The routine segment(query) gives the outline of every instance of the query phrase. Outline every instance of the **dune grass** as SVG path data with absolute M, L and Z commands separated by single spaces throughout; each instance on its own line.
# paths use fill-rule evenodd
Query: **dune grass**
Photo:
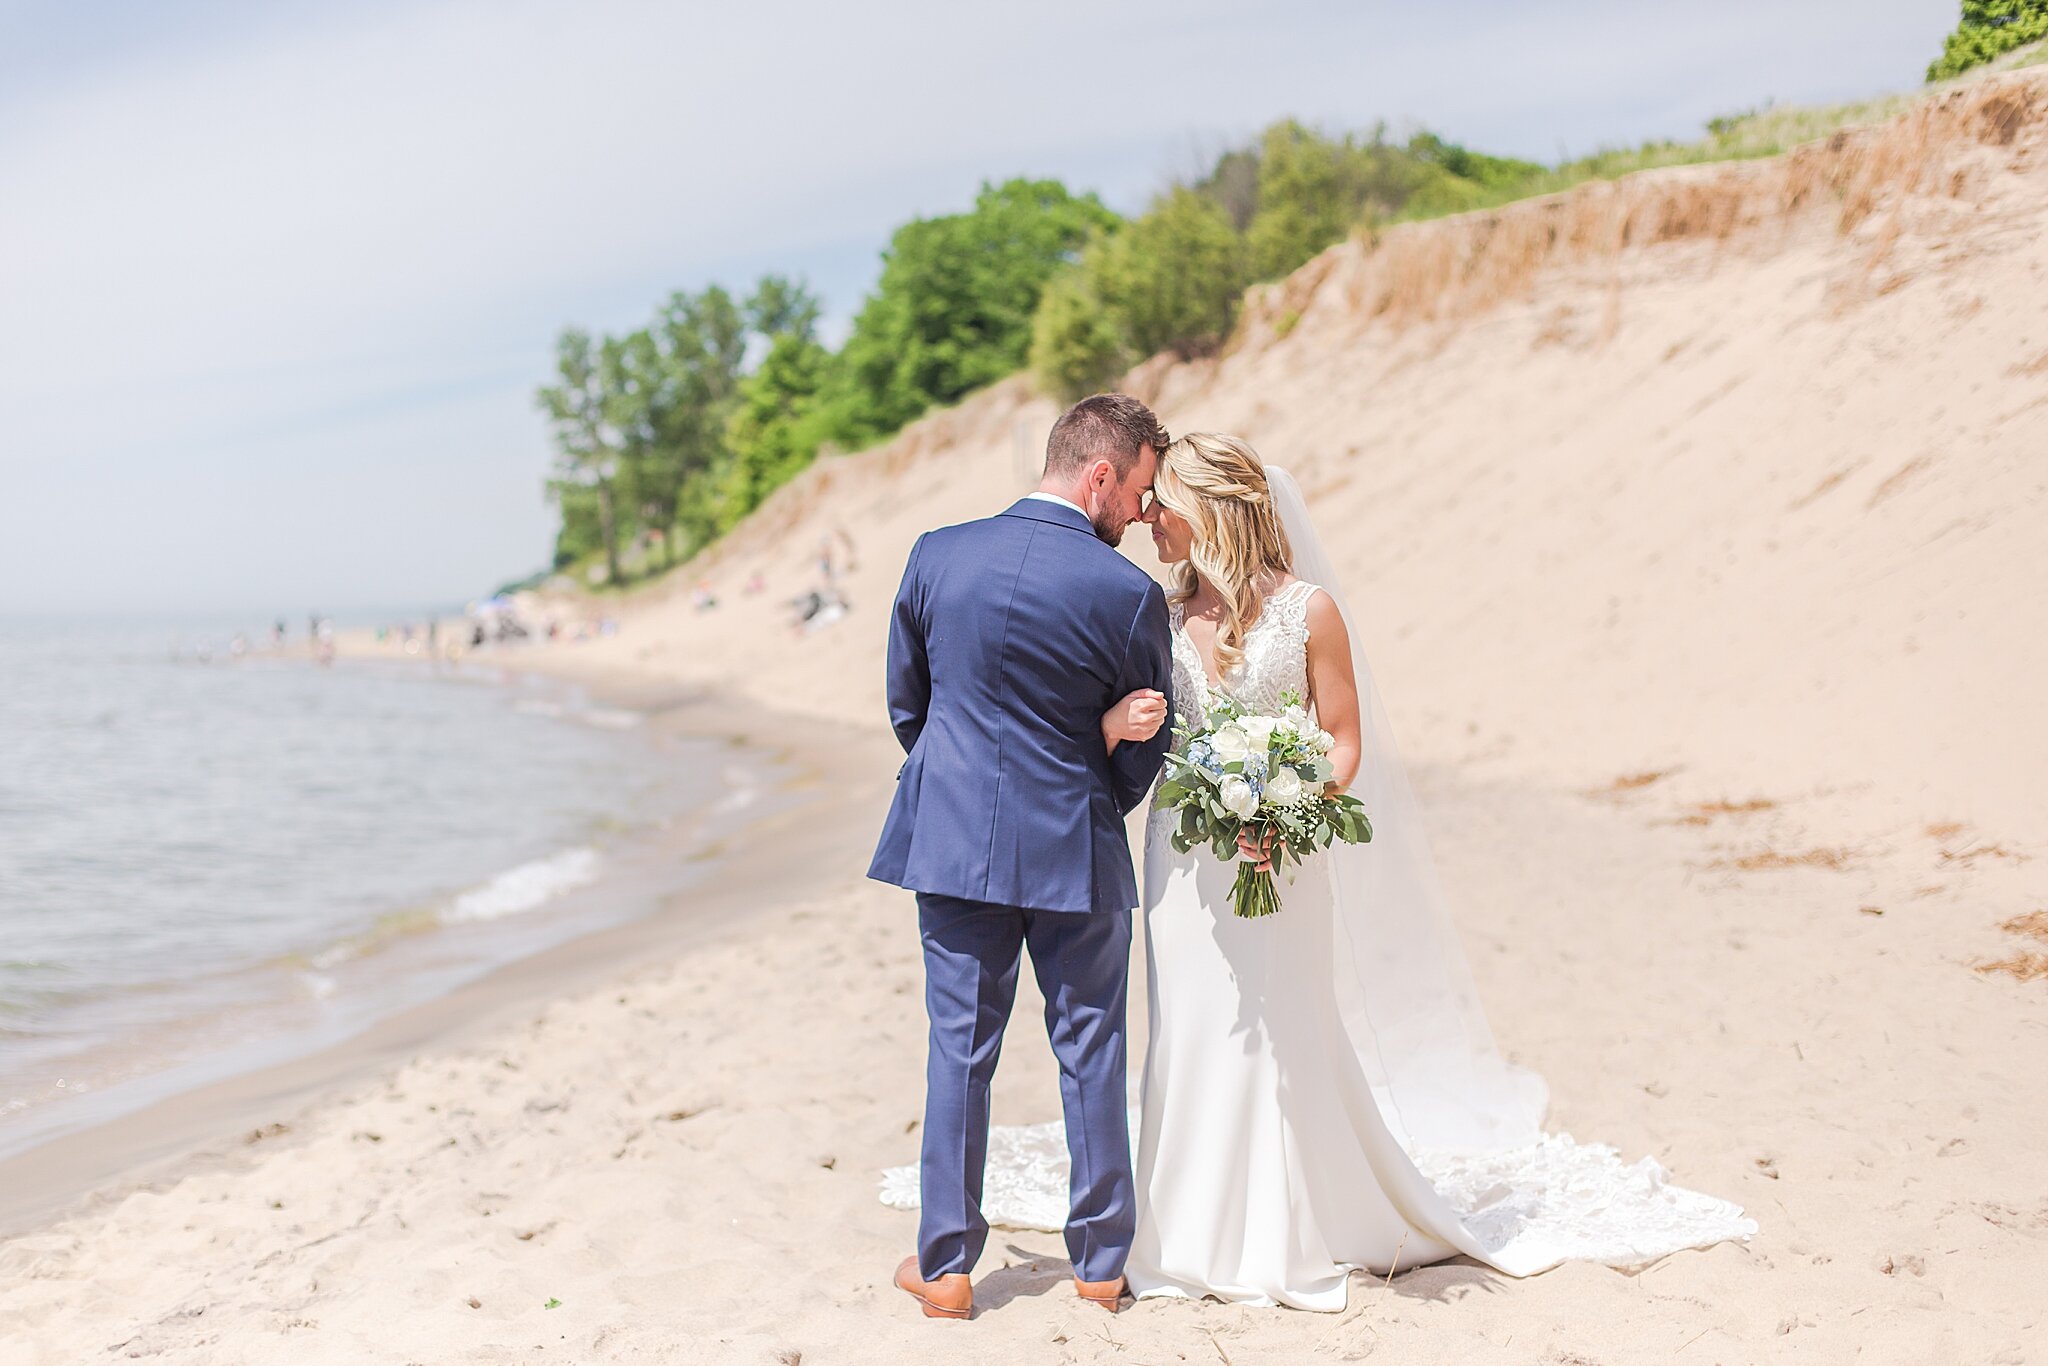
M 1603 149 L 1514 181 L 1490 185 L 1480 201 L 1460 205 L 1455 211 L 1496 208 L 1519 201 L 1559 193 L 1591 181 L 1612 180 L 1640 171 L 1671 167 L 1771 158 L 1847 129 L 1885 122 L 1930 98 L 1998 73 L 2048 63 L 2048 41 L 2017 50 L 1957 78 L 1867 100 L 1828 106 L 1769 106 L 1713 120 L 1707 137 L 1690 142 L 1658 141 L 1631 148 Z M 1454 210 L 1423 208 L 1385 220 L 1388 225 L 1446 216 Z

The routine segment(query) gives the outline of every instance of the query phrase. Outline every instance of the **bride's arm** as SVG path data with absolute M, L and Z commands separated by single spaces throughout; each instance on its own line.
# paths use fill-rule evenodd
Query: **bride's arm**
M 1341 613 L 1328 593 L 1312 593 L 1305 611 L 1310 632 L 1307 655 L 1310 690 L 1319 725 L 1330 733 L 1335 741 L 1328 757 L 1334 771 L 1330 787 L 1333 792 L 1344 792 L 1355 779 L 1361 756 L 1361 725 L 1351 646 Z

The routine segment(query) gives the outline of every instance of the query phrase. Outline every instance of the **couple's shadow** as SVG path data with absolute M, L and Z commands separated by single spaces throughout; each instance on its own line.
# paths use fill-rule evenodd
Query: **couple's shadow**
M 974 1284 L 974 1296 L 977 1313 L 1001 1308 L 1019 1298 L 1040 1296 L 1064 1286 L 1071 1292 L 1073 1270 L 1070 1260 L 1057 1256 L 1032 1253 L 1013 1244 L 1005 1244 L 1004 1251 L 1013 1259 L 1011 1264 L 994 1270 Z
M 1352 1307 L 1359 1306 L 1361 1292 L 1380 1290 L 1409 1298 L 1442 1303 L 1459 1299 L 1470 1293 L 1491 1293 L 1498 1289 L 1498 1274 L 1481 1263 L 1463 1256 L 1399 1272 L 1389 1284 L 1384 1277 L 1361 1271 L 1353 1274 Z M 977 1313 L 999 1309 L 1020 1298 L 1036 1297 L 1065 1288 L 1071 1293 L 1072 1265 L 1067 1259 L 1054 1255 L 1034 1254 L 1011 1243 L 1003 1245 L 1013 1262 L 988 1274 L 973 1285 Z

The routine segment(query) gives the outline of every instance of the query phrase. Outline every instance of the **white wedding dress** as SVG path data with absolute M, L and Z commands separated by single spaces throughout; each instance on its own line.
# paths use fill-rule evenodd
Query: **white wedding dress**
M 1236 870 L 1202 848 L 1176 854 L 1159 813 L 1147 825 L 1144 887 L 1150 1029 L 1135 1133 L 1138 1232 L 1126 1272 L 1134 1292 L 1332 1311 L 1343 1309 L 1352 1269 L 1384 1274 L 1462 1254 L 1521 1277 L 1576 1259 L 1629 1267 L 1757 1231 L 1737 1205 L 1672 1185 L 1653 1158 L 1625 1165 L 1613 1149 L 1541 1131 L 1547 1088 L 1496 1052 L 1433 874 L 1414 801 L 1353 629 L 1363 735 L 1361 768 L 1354 786 L 1375 826 L 1373 842 L 1312 856 L 1281 889 L 1282 911 L 1254 921 L 1234 916 L 1229 893 Z M 1297 488 L 1283 471 L 1268 467 L 1302 578 L 1266 600 L 1220 690 L 1253 712 L 1277 714 L 1288 691 L 1307 698 L 1308 603 L 1330 572 Z M 1067 1158 L 1060 1124 L 993 1130 L 982 1207 L 991 1224 L 1058 1230 L 1067 1208 Z M 1173 624 L 1174 704 L 1179 721 L 1200 728 L 1216 690 L 1176 614 Z M 918 1203 L 915 1165 L 884 1172 L 883 1201 L 907 1209 Z

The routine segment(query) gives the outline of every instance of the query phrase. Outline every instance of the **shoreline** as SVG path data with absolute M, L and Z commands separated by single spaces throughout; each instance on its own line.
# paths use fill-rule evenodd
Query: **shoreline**
M 1903 849 L 1853 869 L 1709 873 L 1718 835 L 1679 820 L 1661 782 L 1590 792 L 1477 765 L 1417 769 L 1419 793 L 1490 1021 L 1509 1059 L 1543 1073 L 1553 1097 L 1547 1128 L 1657 1159 L 1677 1183 L 1740 1203 L 1763 1227 L 1753 1242 L 1680 1253 L 1630 1274 L 1579 1262 L 1518 1282 L 1461 1259 L 1355 1280 L 1339 1316 L 1154 1299 L 1113 1320 L 1072 1297 L 1060 1235 L 995 1229 L 976 1273 L 977 1323 L 942 1338 L 889 1283 L 889 1270 L 913 1242 L 917 1216 L 879 1203 L 879 1172 L 916 1156 L 923 1095 L 922 967 L 907 895 L 858 876 L 896 765 L 888 734 L 658 681 L 620 661 L 613 691 L 677 724 L 806 760 L 791 781 L 817 800 L 749 824 L 686 914 L 621 927 L 500 970 L 501 1009 L 409 1015 L 311 1092 L 244 1095 L 246 1123 L 0 1243 L 0 1329 L 33 1366 L 114 1350 L 177 1361 L 735 1361 L 1195 1360 L 1221 1343 L 1235 1361 L 1292 1361 L 1393 1348 L 1403 1360 L 1489 1366 L 1536 1360 L 1662 1361 L 1699 1343 L 1702 1360 L 1836 1359 L 1879 1339 L 1945 1358 L 1989 1359 L 2037 1326 L 2024 1292 L 2041 1271 L 2048 1215 L 2021 1196 L 2041 1146 L 1993 1059 L 2027 1048 L 2048 1022 L 2031 992 L 1967 972 L 1942 905 L 1905 900 L 1935 850 Z M 1035 1020 L 1042 1000 L 1024 973 L 992 1102 L 994 1124 L 1040 1123 L 1059 1115 L 1057 1072 Z M 1989 866 L 1973 873 L 1976 895 L 2012 895 L 2019 880 Z M 1728 816 L 1794 833 L 1815 811 Z M 1133 971 L 1132 1051 L 1142 1057 L 1143 973 Z M 1935 1024 L 1899 1030 L 1898 1000 L 1918 1000 Z M 1957 1068 L 1956 1040 L 1990 1044 L 1984 1066 Z
M 855 781 L 847 759 L 863 752 L 862 739 L 885 740 L 812 717 L 784 716 L 695 687 L 546 667 L 538 661 L 465 660 L 465 664 L 573 684 L 605 707 L 630 711 L 661 738 L 744 747 L 762 755 L 778 770 L 752 810 L 725 812 L 712 794 L 686 812 L 673 830 L 648 835 L 641 859 L 666 855 L 702 867 L 703 875 L 659 891 L 615 885 L 611 877 L 571 893 L 565 900 L 647 899 L 652 908 L 506 960 L 451 989 L 383 1015 L 343 1040 L 183 1088 L 109 1118 L 62 1130 L 0 1160 L 0 1239 L 12 1238 L 119 1201 L 137 1190 L 160 1189 L 197 1170 L 229 1165 L 249 1146 L 289 1130 L 291 1120 L 335 1101 L 348 1088 L 399 1066 L 412 1054 L 469 1047 L 555 999 L 592 988 L 649 959 L 681 957 L 745 923 L 762 864 L 778 869 L 768 885 L 787 885 L 791 867 L 759 858 L 777 833 L 795 826 L 810 830 L 845 822 Z M 355 660 L 418 665 L 428 661 L 379 654 L 356 654 Z

